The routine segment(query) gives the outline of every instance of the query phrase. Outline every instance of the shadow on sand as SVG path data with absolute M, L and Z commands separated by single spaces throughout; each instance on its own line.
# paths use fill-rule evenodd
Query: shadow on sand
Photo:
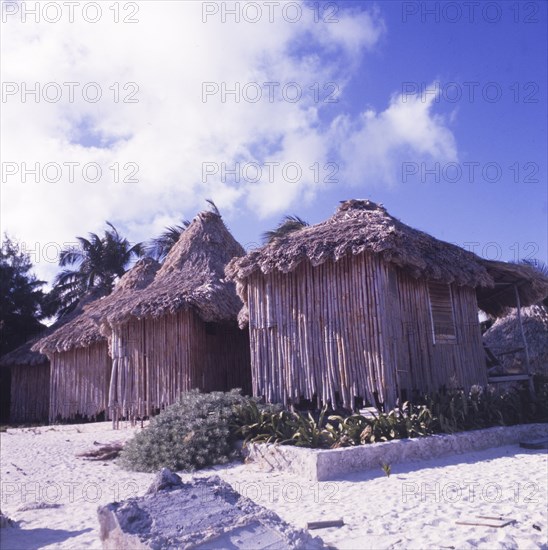
M 61 543 L 73 537 L 75 537 L 91 531 L 94 529 L 89 528 L 76 531 L 69 531 L 61 529 L 38 528 L 32 529 L 26 529 L 18 527 L 13 527 L 0 530 L 0 547 L 3 550 L 36 550 L 42 548 L 47 545 Z M 73 547 L 76 548 L 77 544 Z

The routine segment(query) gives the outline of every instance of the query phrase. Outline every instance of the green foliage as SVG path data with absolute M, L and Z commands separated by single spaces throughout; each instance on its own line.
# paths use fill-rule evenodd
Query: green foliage
M 326 420 L 327 408 L 323 408 L 316 419 L 310 411 L 306 415 L 295 411 L 280 410 L 274 411 L 267 409 L 258 410 L 259 417 L 249 424 L 244 421 L 238 429 L 238 433 L 244 436 L 247 441 L 286 444 L 314 448 L 336 448 L 397 439 L 423 436 L 433 433 L 431 427 L 433 420 L 429 410 L 424 406 L 412 406 L 406 402 L 403 407 L 369 419 L 357 413 L 346 417 L 338 415 L 329 415 Z M 246 408 L 256 407 L 255 403 L 249 403 Z
M 0 355 L 7 353 L 20 345 L 44 328 L 38 320 L 44 317 L 43 309 L 44 295 L 40 288 L 44 283 L 40 281 L 31 273 L 32 265 L 29 254 L 25 253 L 17 242 L 4 235 L 0 249 Z
M 78 242 L 76 247 L 66 247 L 60 252 L 59 266 L 65 268 L 56 276 L 53 288 L 49 296 L 49 302 L 50 314 L 57 313 L 61 315 L 73 310 L 80 298 L 87 292 L 91 290 L 96 290 L 101 293 L 108 294 L 112 291 L 115 281 L 123 275 L 132 260 L 142 257 L 144 253 L 144 247 L 141 242 L 133 245 L 125 238 L 121 236 L 113 224 L 107 221 L 107 228 L 102 236 L 90 232 L 89 238 L 75 237 Z
M 245 405 L 257 412 L 249 424 L 244 419 L 238 429 L 238 433 L 246 437 L 246 441 L 288 444 L 313 448 L 337 448 L 407 438 L 421 437 L 437 433 L 447 433 L 523 423 L 548 422 L 548 383 L 537 387 L 537 397 L 533 400 L 527 391 L 517 389 L 503 392 L 497 391 L 491 387 L 484 389 L 475 386 L 468 394 L 462 391 L 440 392 L 424 397 L 417 403 L 406 402 L 400 407 L 388 412 L 366 417 L 357 413 L 347 416 L 331 415 L 326 418 L 327 409 L 323 409 L 317 418 L 310 413 L 304 414 L 295 411 L 260 409 L 253 403 Z
M 189 226 L 191 222 L 188 220 L 182 220 L 180 224 L 166 227 L 162 233 L 157 237 L 148 242 L 144 247 L 147 255 L 160 262 L 164 260 L 173 247 L 178 241 L 181 235 Z
M 387 477 L 390 477 L 391 471 L 391 465 L 386 463 L 382 463 L 381 466 L 381 467 L 383 471 Z
M 291 411 L 282 410 L 281 405 L 263 405 L 253 400 L 248 400 L 236 406 L 236 413 L 232 425 L 233 430 L 239 437 L 243 437 L 246 441 L 251 440 L 257 442 L 271 443 L 272 442 L 280 442 L 284 443 L 292 438 L 294 432 L 294 428 L 291 421 L 292 415 Z
M 462 391 L 439 392 L 424 399 L 435 420 L 434 427 L 436 432 L 448 433 L 485 428 L 495 426 L 505 426 L 539 421 L 543 422 L 548 420 L 548 403 L 545 398 L 547 385 L 538 388 L 537 396 L 534 400 L 526 390 L 516 388 L 508 391 L 498 391 L 492 386 L 485 388 L 474 386 L 468 394 Z
M 294 232 L 309 226 L 309 223 L 295 215 L 285 215 L 275 229 L 264 232 L 262 236 L 263 243 L 267 244 L 272 242 L 276 239 L 284 237 Z
M 150 425 L 127 443 L 121 454 L 120 465 L 128 470 L 151 472 L 165 467 L 175 470 L 189 470 L 226 462 L 231 455 L 234 441 L 234 431 L 231 427 L 235 425 L 237 407 L 246 402 L 247 398 L 243 397 L 235 390 L 227 393 L 215 392 L 204 394 L 195 390 L 181 395 L 180 399 L 151 420 Z

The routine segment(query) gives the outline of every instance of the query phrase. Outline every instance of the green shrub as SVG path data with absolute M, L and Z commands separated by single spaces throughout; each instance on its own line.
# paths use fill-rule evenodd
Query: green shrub
M 491 386 L 484 388 L 474 386 L 468 394 L 462 391 L 438 392 L 423 399 L 435 419 L 434 428 L 435 432 L 448 433 L 498 426 L 506 426 L 525 423 L 548 421 L 548 385 L 541 385 L 537 388 L 536 395 L 533 399 L 527 390 L 516 388 L 505 390 L 498 390 Z
M 196 390 L 182 395 L 176 403 L 168 407 L 157 416 L 151 419 L 150 425 L 128 442 L 123 449 L 119 461 L 120 465 L 129 470 L 151 472 L 165 467 L 175 470 L 189 470 L 226 462 L 231 456 L 234 439 L 234 431 L 231 427 L 235 421 L 235 410 L 249 400 L 235 390 L 227 393 L 215 392 L 204 394 Z

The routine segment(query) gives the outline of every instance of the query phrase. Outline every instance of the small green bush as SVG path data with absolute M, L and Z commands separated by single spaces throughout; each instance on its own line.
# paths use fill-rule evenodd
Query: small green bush
M 175 470 L 192 470 L 215 464 L 224 463 L 230 458 L 233 449 L 234 435 L 231 427 L 234 423 L 236 407 L 244 404 L 248 400 L 236 390 L 227 393 L 215 392 L 204 394 L 194 390 L 182 395 L 176 403 L 168 407 L 150 421 L 150 425 L 126 444 L 119 459 L 119 464 L 128 470 L 150 472 L 166 467 Z

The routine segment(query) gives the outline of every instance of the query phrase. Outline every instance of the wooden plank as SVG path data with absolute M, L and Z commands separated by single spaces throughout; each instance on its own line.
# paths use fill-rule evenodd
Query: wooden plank
M 334 527 L 341 527 L 345 525 L 343 519 L 336 520 L 330 520 L 318 521 L 308 522 L 306 526 L 307 529 L 311 530 L 327 528 Z
M 475 518 L 473 519 L 462 521 L 456 521 L 456 524 L 461 525 L 477 526 L 481 526 L 497 528 L 502 528 L 508 525 L 515 523 L 517 521 L 514 519 L 500 517 L 480 516 L 475 516 Z
M 524 347 L 525 356 L 526 370 L 527 374 L 531 374 L 529 353 L 527 340 L 524 332 L 522 319 L 521 312 L 521 306 L 519 293 L 517 284 L 515 284 L 513 284 L 514 289 L 516 301 L 518 321 Z M 532 377 L 529 380 L 529 389 L 532 396 L 535 392 Z

